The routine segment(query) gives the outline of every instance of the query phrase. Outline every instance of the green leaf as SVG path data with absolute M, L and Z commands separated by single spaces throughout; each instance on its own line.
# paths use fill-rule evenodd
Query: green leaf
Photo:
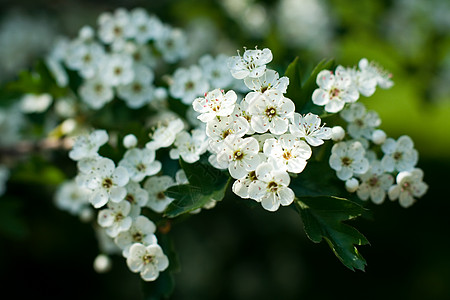
M 316 80 L 318 73 L 323 70 L 330 70 L 334 69 L 335 63 L 334 59 L 325 59 L 318 63 L 318 64 L 313 70 L 309 77 L 305 81 L 302 85 L 299 103 L 303 104 L 302 106 L 298 106 L 297 111 L 303 114 L 310 112 L 320 115 L 324 113 L 323 107 L 317 106 L 312 103 L 312 95 L 314 91 L 317 87 Z
M 343 264 L 351 270 L 358 269 L 364 271 L 366 262 L 359 252 L 356 246 L 370 244 L 360 232 L 350 225 L 343 223 L 345 221 L 350 220 L 362 215 L 366 211 L 363 207 L 351 201 L 345 199 L 334 197 L 304 197 L 296 201 L 296 207 L 301 216 L 306 234 L 313 242 L 318 243 L 324 239 L 329 245 L 334 253 Z
M 230 180 L 230 177 L 223 172 L 213 167 L 206 162 L 204 158 L 197 162 L 190 164 L 180 160 L 180 164 L 186 174 L 189 184 L 174 186 L 166 190 L 166 195 L 175 199 L 168 207 L 165 212 L 165 216 L 172 218 L 176 217 L 202 207 L 210 201 L 213 200 L 219 201 L 223 199 Z
M 286 97 L 294 101 L 294 104 L 299 107 L 301 107 L 305 104 L 301 102 L 301 80 L 299 62 L 299 57 L 296 57 L 292 63 L 290 63 L 285 72 L 284 76 L 287 76 L 289 79 L 289 83 L 286 94 Z

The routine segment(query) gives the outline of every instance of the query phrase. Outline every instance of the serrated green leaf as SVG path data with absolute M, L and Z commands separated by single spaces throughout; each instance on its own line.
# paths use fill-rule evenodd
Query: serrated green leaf
M 333 197 L 304 197 L 296 201 L 296 206 L 301 216 L 306 234 L 313 242 L 318 243 L 325 239 L 334 253 L 343 264 L 351 270 L 358 269 L 364 271 L 366 264 L 365 260 L 358 251 L 357 246 L 369 244 L 366 238 L 355 228 L 342 222 L 350 220 L 362 215 L 366 210 L 361 206 L 351 201 L 345 199 Z
M 230 177 L 223 172 L 209 165 L 203 158 L 197 162 L 190 164 L 180 160 L 180 164 L 186 174 L 189 184 L 174 186 L 166 190 L 166 195 L 174 199 L 165 212 L 165 216 L 172 218 L 176 217 L 202 207 L 212 200 L 220 201 L 224 197 L 226 189 L 228 186 Z

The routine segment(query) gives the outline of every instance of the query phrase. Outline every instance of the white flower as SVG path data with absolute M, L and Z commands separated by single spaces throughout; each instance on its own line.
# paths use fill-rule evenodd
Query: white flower
M 249 125 L 251 124 L 251 120 L 252 116 L 251 115 L 248 111 L 249 107 L 249 103 L 247 101 L 245 97 L 244 99 L 242 99 L 240 103 L 236 103 L 234 112 L 233 113 L 234 116 L 237 117 L 241 117 L 245 119 Z M 251 135 L 255 133 L 254 129 L 250 126 L 249 127 L 247 133 L 249 135 Z
M 75 138 L 75 141 L 71 151 L 68 154 L 71 159 L 77 161 L 82 160 L 80 159 L 96 156 L 98 155 L 99 148 L 107 142 L 109 138 L 108 133 L 104 130 L 96 130 L 88 135 L 81 135 Z
M 393 175 L 383 172 L 380 161 L 371 162 L 369 170 L 365 173 L 359 176 L 361 180 L 361 184 L 359 186 L 357 190 L 357 194 L 360 199 L 365 200 L 371 199 L 373 203 L 378 204 L 383 203 L 386 195 L 387 190 L 390 188 L 394 181 Z
M 133 148 L 126 151 L 123 158 L 119 163 L 119 166 L 126 168 L 130 177 L 130 180 L 137 182 L 142 181 L 146 176 L 150 176 L 155 174 L 160 171 L 162 166 L 160 162 L 155 160 L 155 151 L 150 149 L 143 149 Z
M 225 138 L 230 135 L 233 135 L 237 137 L 242 137 L 247 134 L 250 127 L 247 121 L 242 117 L 237 117 L 230 116 L 224 117 L 216 118 L 208 122 L 206 128 L 206 134 L 211 140 L 211 146 L 214 152 L 219 150 Z
M 267 48 L 262 49 L 264 50 L 245 50 L 245 51 L 242 57 L 240 55 L 231 57 L 228 60 L 228 67 L 230 70 L 233 77 L 237 79 L 243 79 L 249 77 L 256 78 L 262 76 L 266 69 L 266 64 L 272 61 L 273 56 L 271 50 Z
M 55 205 L 60 209 L 68 212 L 73 215 L 79 215 L 86 209 L 90 207 L 89 198 L 90 191 L 88 189 L 81 187 L 73 180 L 68 180 L 61 184 L 56 191 L 55 196 Z M 1 194 L 1 178 L 0 180 L 0 196 Z
M 160 34 L 156 40 L 155 46 L 160 53 L 161 53 L 164 60 L 169 63 L 174 63 L 183 58 L 187 56 L 188 52 L 187 42 L 187 38 L 185 34 L 180 29 L 168 27 L 166 24 L 161 30 Z
M 381 124 L 381 120 L 378 115 L 375 111 L 366 111 L 365 107 L 362 103 L 358 102 L 350 105 L 340 112 L 340 116 L 346 121 L 348 122 L 347 130 L 350 136 L 357 139 L 362 137 L 366 139 L 371 139 L 373 133 L 376 127 L 377 127 Z
M 91 108 L 97 110 L 101 108 L 107 103 L 113 100 L 114 96 L 114 92 L 112 86 L 105 83 L 100 77 L 95 77 L 85 81 L 80 87 L 78 91 L 80 95 L 81 100 L 87 104 Z
M 381 162 L 385 170 L 389 172 L 396 170 L 400 172 L 405 171 L 410 171 L 414 168 L 418 161 L 418 153 L 414 146 L 412 139 L 408 136 L 405 135 L 400 137 L 396 142 L 393 138 L 388 138 L 382 146 L 381 148 L 384 154 Z
M 307 159 L 311 157 L 312 152 L 310 147 L 305 141 L 296 139 L 294 135 L 288 134 L 284 134 L 277 139 L 273 138 L 267 139 L 264 144 L 263 150 L 265 155 L 270 159 L 274 159 L 276 164 L 281 170 L 290 172 L 294 173 L 298 173 L 302 172 L 305 167 L 307 163 Z
M 233 184 L 232 189 L 233 192 L 240 197 L 246 199 L 246 198 L 250 198 L 249 193 L 249 188 L 251 184 L 257 180 L 256 174 L 255 171 L 250 171 L 244 178 L 236 180 Z
M 105 273 L 111 270 L 112 266 L 112 262 L 111 258 L 107 255 L 103 254 L 99 254 L 95 259 L 93 265 L 94 270 L 98 273 Z
M 211 87 L 225 88 L 230 86 L 233 80 L 233 79 L 227 66 L 228 57 L 223 54 L 220 54 L 214 58 L 208 54 L 203 56 L 199 60 L 199 64 L 203 71 L 204 75 L 208 80 Z
M 422 197 L 426 192 L 428 188 L 428 185 L 422 181 L 423 177 L 423 170 L 416 168 L 411 171 L 406 171 L 400 172 L 397 176 L 396 180 L 397 184 L 389 188 L 388 194 L 390 199 L 393 200 L 399 199 L 400 205 L 405 208 L 411 206 L 415 201 L 415 197 Z
M 111 202 L 107 203 L 107 208 L 99 211 L 97 221 L 100 226 L 103 227 L 108 235 L 113 238 L 117 236 L 121 232 L 126 231 L 130 228 L 132 223 L 132 219 L 129 215 L 131 206 L 129 202 L 125 201 L 122 201 L 117 203 Z
M 125 36 L 129 36 L 131 35 L 129 31 L 135 29 L 131 26 L 129 26 L 130 20 L 129 12 L 124 9 L 118 8 L 114 13 L 114 15 L 110 13 L 104 13 L 99 16 L 98 21 L 98 27 L 99 25 L 98 33 L 100 40 L 106 44 L 110 44 L 124 40 Z
M 280 205 L 286 206 L 291 204 L 293 201 L 295 196 L 293 191 L 288 186 L 290 182 L 290 178 L 287 172 L 280 170 L 276 170 L 272 164 L 268 163 L 263 163 L 254 171 L 258 180 L 250 184 L 248 192 L 249 192 L 249 197 L 261 203 L 264 209 L 271 211 L 277 211 Z
M 130 56 L 126 54 L 121 54 L 115 53 L 106 57 L 104 62 L 102 63 L 102 67 L 100 71 L 100 75 L 105 83 L 106 81 L 110 86 L 126 85 L 132 82 L 135 76 L 133 68 L 133 60 Z
M 85 79 L 93 78 L 98 72 L 100 66 L 104 61 L 105 55 L 105 51 L 102 45 L 98 43 L 94 42 L 88 42 L 90 43 L 75 41 L 69 45 L 65 58 L 65 63 L 69 69 L 76 70 L 81 77 Z
M 123 144 L 125 148 L 130 149 L 128 148 L 133 148 L 137 146 L 138 141 L 135 135 L 131 134 L 127 134 L 123 139 Z
M 355 86 L 358 90 L 359 93 L 366 97 L 369 97 L 373 95 L 376 89 L 377 83 L 377 79 L 371 74 L 367 72 L 363 72 L 354 68 L 347 68 L 346 70 L 350 75 Z
M 392 88 L 393 84 L 393 83 L 391 79 L 393 75 L 386 71 L 380 66 L 373 62 L 369 62 L 366 58 L 364 58 L 360 60 L 358 65 L 361 72 L 367 76 L 375 78 L 377 82 L 377 85 L 384 89 Z
M 154 235 L 156 228 L 155 224 L 150 220 L 146 217 L 141 215 L 134 219 L 132 224 L 129 230 L 121 232 L 115 237 L 115 243 L 123 250 L 122 253 L 125 258 L 129 257 L 130 249 L 133 243 L 138 243 L 142 244 L 145 246 L 157 244 L 157 239 L 155 235 Z
M 150 68 L 143 65 L 136 65 L 134 71 L 134 80 L 127 84 L 123 85 L 119 85 L 117 88 L 118 95 L 125 101 L 128 107 L 135 109 L 142 107 L 153 99 L 154 88 L 151 83 L 153 81 L 154 75 Z
M 182 68 L 178 68 L 173 75 L 172 82 L 169 88 L 169 91 L 172 97 L 179 99 L 185 104 L 190 105 L 198 96 L 203 95 L 208 91 L 209 86 L 208 82 L 204 76 L 201 69 L 198 66 L 194 65 L 188 69 Z
M 171 159 L 178 159 L 181 157 L 185 161 L 189 163 L 193 163 L 199 160 L 201 155 L 206 152 L 209 144 L 207 138 L 205 131 L 202 129 L 193 129 L 190 135 L 187 131 L 183 131 L 177 134 L 174 144 L 174 148 L 171 149 L 169 153 Z
M 136 273 L 139 272 L 143 280 L 148 281 L 153 281 L 157 279 L 159 275 L 159 272 L 164 271 L 168 267 L 169 263 L 167 256 L 163 252 L 160 246 L 156 244 L 145 246 L 139 243 L 135 243 L 130 247 L 129 251 L 129 255 L 127 259 L 127 264 L 131 271 Z
M 317 76 L 316 82 L 319 88 L 314 91 L 312 97 L 313 103 L 319 106 L 325 106 L 325 111 L 332 113 L 336 113 L 343 109 L 345 103 L 351 103 L 356 101 L 359 97 L 358 91 L 352 81 L 351 77 L 343 67 L 339 66 L 336 69 L 335 74 L 328 70 L 321 71 Z
M 169 121 L 167 125 L 161 125 L 155 130 L 151 136 L 152 140 L 146 144 L 146 148 L 154 150 L 171 146 L 174 142 L 177 134 L 184 129 L 184 122 L 178 118 L 173 120 Z
M 192 105 L 194 110 L 200 113 L 200 114 L 197 118 L 203 122 L 208 122 L 219 116 L 228 116 L 232 114 L 235 108 L 235 104 L 237 99 L 236 93 L 232 90 L 231 90 L 224 94 L 224 90 L 216 89 L 207 93 L 206 93 L 205 97 L 200 97 L 195 99 Z
M 130 13 L 130 22 L 129 26 L 134 28 L 128 32 L 128 37 L 134 38 L 138 44 L 144 44 L 151 40 L 158 38 L 162 33 L 163 26 L 161 22 L 157 17 L 148 15 L 147 11 L 142 8 L 134 8 Z
M 148 195 L 147 191 L 142 188 L 141 187 L 139 183 L 133 181 L 129 181 L 127 185 L 125 186 L 126 190 L 126 195 L 123 199 L 129 202 L 131 206 L 131 211 L 135 206 L 139 207 L 142 207 L 146 205 L 148 201 Z
M 286 132 L 289 124 L 289 120 L 293 115 L 295 109 L 295 105 L 290 99 L 283 96 L 281 92 L 274 90 L 269 90 L 252 101 L 248 110 L 252 116 L 251 121 L 251 125 L 254 130 L 259 133 L 263 133 L 268 130 L 274 134 L 282 134 Z
M 258 154 L 259 150 L 259 146 L 257 140 L 251 137 L 245 138 L 244 139 L 233 136 L 229 136 L 225 138 L 220 151 L 217 155 L 217 160 L 221 166 L 228 166 L 229 173 L 233 178 L 238 179 L 244 178 L 247 174 L 247 173 L 256 169 L 260 162 L 260 158 Z
M 245 85 L 251 90 L 263 93 L 268 90 L 277 90 L 282 93 L 286 93 L 289 82 L 289 78 L 286 76 L 279 78 L 279 73 L 273 70 L 267 69 L 262 76 L 255 78 L 250 77 L 246 77 L 244 80 Z
M 116 169 L 113 161 L 107 158 L 99 158 L 96 162 L 89 174 L 86 175 L 86 187 L 93 191 L 92 192 L 89 199 L 91 203 L 95 208 L 99 208 L 105 205 L 110 200 L 114 202 L 119 202 L 123 200 L 126 195 L 126 190 L 124 186 L 129 182 L 129 176 L 127 171 L 124 167 L 118 166 Z
M 338 178 L 344 181 L 350 178 L 355 174 L 363 174 L 367 171 L 369 167 L 369 163 L 365 156 L 365 152 L 364 148 L 360 142 L 356 141 L 352 141 L 348 142 L 340 142 L 336 144 L 332 148 L 332 153 L 329 159 L 329 163 L 331 167 L 335 170 Z
M 331 128 L 320 125 L 321 121 L 320 117 L 314 114 L 310 113 L 303 116 L 295 112 L 292 120 L 292 124 L 289 125 L 290 132 L 295 136 L 299 138 L 303 138 L 312 146 L 318 146 L 324 144 L 323 140 L 329 140 L 332 136 L 332 132 Z
M 156 212 L 160 213 L 164 211 L 167 207 L 173 200 L 172 198 L 166 196 L 164 193 L 168 188 L 174 185 L 174 180 L 169 176 L 164 175 L 162 176 L 154 176 L 147 179 L 144 184 L 144 189 L 148 192 L 149 196 L 148 203 L 147 201 L 147 206 Z

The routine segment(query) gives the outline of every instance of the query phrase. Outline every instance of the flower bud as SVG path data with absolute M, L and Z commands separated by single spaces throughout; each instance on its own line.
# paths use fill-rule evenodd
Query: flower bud
M 346 190 L 351 193 L 355 192 L 358 188 L 359 187 L 359 183 L 357 179 L 353 178 L 349 178 L 345 183 Z
M 340 126 L 335 126 L 331 129 L 332 133 L 332 140 L 335 141 L 341 141 L 345 136 L 345 130 Z

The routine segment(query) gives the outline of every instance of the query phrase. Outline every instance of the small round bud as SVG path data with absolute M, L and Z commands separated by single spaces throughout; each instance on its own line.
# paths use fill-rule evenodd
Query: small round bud
M 93 265 L 95 271 L 99 273 L 104 273 L 108 272 L 111 268 L 112 266 L 112 262 L 109 256 L 108 256 L 104 254 L 99 254 L 95 259 Z
M 335 141 L 341 141 L 345 136 L 345 130 L 340 126 L 334 126 L 331 130 L 332 140 Z
M 377 144 L 378 145 L 383 144 L 385 141 L 387 136 L 385 132 L 383 130 L 377 129 L 372 134 L 372 139 L 373 143 Z
M 136 146 L 138 141 L 137 140 L 136 136 L 132 134 L 129 134 L 124 137 L 123 142 L 124 147 L 128 149 Z
M 80 211 L 79 216 L 80 220 L 85 223 L 91 222 L 94 218 L 94 212 L 92 208 L 88 207 L 86 207 Z
M 355 192 L 358 188 L 359 187 L 359 183 L 357 179 L 353 178 L 349 178 L 345 183 L 346 190 L 351 193 Z

